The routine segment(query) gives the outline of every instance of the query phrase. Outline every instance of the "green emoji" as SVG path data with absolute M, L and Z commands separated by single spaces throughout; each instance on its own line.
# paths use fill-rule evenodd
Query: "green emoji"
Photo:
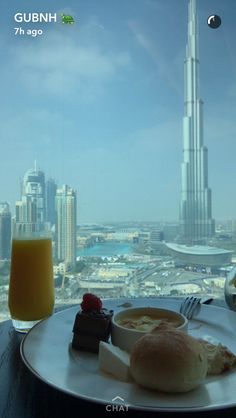
M 74 24 L 74 19 L 73 17 L 69 15 L 61 14 L 61 20 L 63 24 Z

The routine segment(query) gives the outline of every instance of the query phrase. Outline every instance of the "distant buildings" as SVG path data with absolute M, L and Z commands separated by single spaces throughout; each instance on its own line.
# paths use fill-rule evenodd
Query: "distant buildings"
M 204 242 L 205 239 L 214 235 L 214 221 L 212 218 L 212 212 L 211 191 L 208 185 L 208 151 L 203 141 L 203 103 L 199 96 L 199 67 L 198 44 L 197 19 L 196 8 L 196 0 L 189 0 L 188 40 L 186 51 L 185 68 L 185 111 L 183 121 L 183 152 L 182 175 L 182 184 L 180 208 L 180 231 L 183 242 L 190 244 L 193 243 Z
M 36 163 L 34 169 L 28 170 L 25 174 L 23 179 L 21 200 L 16 202 L 16 214 L 15 225 L 16 231 L 20 231 L 28 233 L 38 231 L 43 231 L 45 228 L 45 176 L 43 172 L 36 169 Z
M 151 244 L 155 244 L 157 243 L 159 244 L 162 240 L 163 242 L 164 236 L 163 231 L 159 230 L 161 229 L 155 229 L 155 228 L 150 231 L 150 242 Z
M 167 223 L 163 225 L 163 229 L 164 239 L 166 242 L 175 241 L 179 234 L 179 224 L 177 223 Z
M 11 238 L 11 216 L 10 207 L 8 203 L 6 202 L 0 202 L 0 260 L 10 259 Z
M 76 192 L 71 187 L 64 185 L 59 189 L 53 179 L 45 180 L 45 175 L 43 171 L 36 169 L 36 162 L 34 169 L 29 170 L 25 173 L 22 184 L 22 192 L 21 199 L 16 202 L 16 214 L 14 222 L 14 228 L 15 232 L 20 232 L 27 233 L 47 231 L 55 225 L 55 243 L 54 252 L 57 260 L 66 264 L 66 267 L 75 265 L 76 259 L 76 231 L 77 225 L 76 223 L 77 217 L 76 213 L 77 209 Z
M 148 230 L 139 232 L 138 234 L 137 232 L 137 236 L 134 236 L 133 241 L 135 243 L 144 244 L 148 244 L 152 245 L 159 244 L 163 241 L 164 238 L 163 231 L 158 228 L 152 228 L 152 227 Z
M 56 192 L 55 208 L 56 210 L 56 254 L 58 261 L 64 261 L 67 266 L 71 266 L 75 265 L 76 259 L 76 230 L 77 218 L 76 214 L 77 210 L 77 202 L 76 191 L 67 185 L 63 185 L 62 188 L 58 188 Z

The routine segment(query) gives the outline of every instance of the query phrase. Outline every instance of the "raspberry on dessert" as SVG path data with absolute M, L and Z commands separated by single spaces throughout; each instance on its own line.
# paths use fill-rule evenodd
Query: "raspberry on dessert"
M 82 311 L 88 312 L 89 311 L 100 311 L 102 308 L 102 302 L 100 298 L 99 298 L 95 295 L 91 293 L 87 293 L 83 295 L 83 300 L 81 304 Z

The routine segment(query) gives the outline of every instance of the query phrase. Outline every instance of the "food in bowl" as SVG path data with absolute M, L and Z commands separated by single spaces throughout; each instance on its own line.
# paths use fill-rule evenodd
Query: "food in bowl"
M 130 352 L 135 342 L 146 333 L 152 332 L 157 327 L 161 325 L 166 325 L 183 331 L 187 331 L 188 319 L 180 313 L 174 311 L 160 308 L 146 307 L 141 307 L 122 310 L 113 316 L 112 321 L 111 338 L 113 344 L 126 351 Z
M 178 319 L 174 320 L 173 318 L 158 318 L 154 316 L 144 315 L 143 314 L 140 318 L 140 315 L 135 315 L 137 316 L 132 316 L 128 318 L 121 319 L 117 321 L 118 324 L 126 328 L 133 329 L 141 331 L 150 332 L 161 324 L 166 324 L 171 325 L 176 328 L 181 325 L 181 321 Z

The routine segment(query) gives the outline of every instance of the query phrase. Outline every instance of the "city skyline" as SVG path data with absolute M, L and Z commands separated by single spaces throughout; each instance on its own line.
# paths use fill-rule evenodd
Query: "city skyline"
M 19 192 L 20 198 L 11 206 L 8 201 L 4 201 L 0 202 L 3 208 L 7 206 L 9 209 L 13 221 L 24 222 L 28 219 L 28 222 L 35 222 L 37 217 L 37 211 L 42 223 L 42 228 L 46 227 L 46 229 L 55 226 L 56 222 L 56 204 L 55 199 L 57 191 L 60 191 L 66 188 L 68 188 L 77 194 L 77 190 L 64 183 L 61 185 L 57 184 L 54 179 L 47 176 L 47 174 L 40 169 L 36 160 L 34 163 L 30 169 L 26 169 L 25 174 L 22 176 L 23 180 L 19 186 L 20 194 Z M 141 223 L 159 224 L 161 227 L 161 224 L 181 225 L 177 215 L 176 219 L 162 221 L 158 219 L 154 220 L 134 220 L 134 222 Z M 92 222 L 77 222 L 77 225 L 103 224 L 109 223 L 117 223 L 109 219 L 106 220 L 101 222 L 90 221 Z M 236 217 L 234 218 L 220 218 L 216 219 L 217 223 L 225 222 L 236 221 Z M 38 192 L 42 194 L 36 198 L 37 203 L 34 202 L 34 193 L 38 194 Z M 128 221 L 124 219 L 116 222 L 132 223 L 132 220 Z M 76 197 L 76 209 L 78 213 L 78 200 Z M 34 185 L 34 189 L 32 193 L 31 181 Z M 39 182 L 37 186 L 33 183 L 37 180 Z
M 0 167 L 0 201 L 9 201 L 12 209 L 19 196 L 20 177 L 36 158 L 40 169 L 56 180 L 57 184 L 69 184 L 79 192 L 78 212 L 80 222 L 94 222 L 132 220 L 178 220 L 181 177 L 180 166 L 182 160 L 183 64 L 185 56 L 188 0 L 179 0 L 177 10 L 174 0 L 156 1 L 150 0 L 124 1 L 112 4 L 107 0 L 101 0 L 98 5 L 95 1 L 71 3 L 65 9 L 62 1 L 48 3 L 44 0 L 40 3 L 41 11 L 59 12 L 64 11 L 74 16 L 76 24 L 71 27 L 58 24 L 41 24 L 44 34 L 37 38 L 21 38 L 14 35 L 14 12 L 33 11 L 31 2 L 24 0 L 20 5 L 14 0 L 9 4 L 4 1 L 1 22 L 0 44 L 4 61 L 0 71 L 2 82 L 2 97 L 0 125 L 1 162 Z M 234 165 L 235 141 L 235 125 L 236 81 L 235 77 L 236 55 L 234 46 L 236 3 L 231 0 L 226 0 L 223 5 L 220 0 L 198 0 L 200 42 L 201 84 L 200 97 L 204 97 L 205 143 L 209 150 L 209 183 L 214 193 L 212 202 L 214 219 L 234 219 L 236 200 L 233 193 L 236 181 Z M 207 17 L 213 13 L 220 14 L 223 23 L 219 29 L 213 30 L 207 26 Z

